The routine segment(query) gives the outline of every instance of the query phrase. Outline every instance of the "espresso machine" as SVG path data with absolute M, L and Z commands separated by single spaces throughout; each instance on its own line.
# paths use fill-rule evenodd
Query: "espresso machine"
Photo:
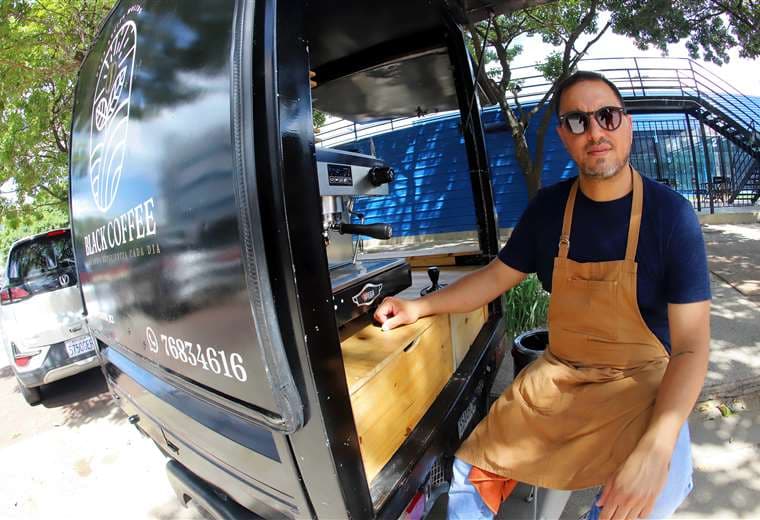
M 389 184 L 393 181 L 394 173 L 391 167 L 375 157 L 336 149 L 318 148 L 316 153 L 319 188 L 322 201 L 322 233 L 327 254 L 336 316 L 339 327 L 371 311 L 386 297 L 397 293 L 411 285 L 411 272 L 409 264 L 403 259 L 361 259 L 360 254 L 362 236 L 383 240 L 391 239 L 392 234 L 391 225 L 383 223 L 364 224 L 364 215 L 354 211 L 354 201 L 356 196 L 388 196 Z

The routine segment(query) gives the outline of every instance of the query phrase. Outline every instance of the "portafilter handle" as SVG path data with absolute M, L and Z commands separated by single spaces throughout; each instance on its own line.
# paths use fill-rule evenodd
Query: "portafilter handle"
M 394 171 L 391 167 L 385 166 L 377 166 L 370 169 L 368 173 L 369 180 L 373 186 L 378 187 L 384 184 L 387 184 L 392 182 L 394 178 Z
M 434 266 L 428 267 L 427 273 L 429 277 L 431 282 L 431 286 L 425 288 L 420 291 L 420 296 L 424 296 L 428 294 L 443 288 L 446 284 L 439 284 L 440 271 L 438 267 Z
M 382 223 L 374 224 L 353 224 L 340 222 L 336 224 L 336 230 L 341 234 L 354 234 L 366 236 L 382 240 L 389 240 L 392 236 L 392 229 L 391 225 Z

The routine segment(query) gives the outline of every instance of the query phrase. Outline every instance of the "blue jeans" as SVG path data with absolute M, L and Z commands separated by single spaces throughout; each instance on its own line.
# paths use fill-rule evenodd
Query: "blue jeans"
M 691 445 L 688 424 L 684 424 L 680 432 L 673 454 L 666 484 L 656 501 L 649 519 L 658 519 L 669 518 L 687 497 L 693 488 L 692 471 Z M 471 465 L 455 457 L 453 468 L 452 482 L 449 491 L 449 497 L 447 519 L 454 520 L 492 519 L 494 515 L 481 499 L 477 491 L 467 478 L 471 469 Z M 587 520 L 598 520 L 601 509 L 596 506 L 597 495 L 587 515 Z

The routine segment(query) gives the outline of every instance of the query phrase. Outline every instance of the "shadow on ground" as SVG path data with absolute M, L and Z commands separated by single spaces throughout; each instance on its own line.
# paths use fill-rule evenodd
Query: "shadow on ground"
M 711 416 L 692 414 L 690 421 L 695 467 L 695 489 L 679 511 L 676 517 L 709 518 L 757 518 L 760 513 L 760 504 L 757 498 L 760 494 L 760 393 L 750 397 L 729 404 L 737 408 L 741 406 L 745 408 L 727 417 L 722 416 L 713 410 Z
M 760 303 L 760 225 L 711 225 L 703 227 L 706 248 L 708 253 L 709 267 L 712 272 L 746 297 Z
M 42 405 L 46 408 L 60 408 L 63 413 L 63 426 L 78 427 L 91 422 L 106 418 L 118 423 L 124 421 L 125 416 L 113 402 L 101 369 L 96 367 L 85 372 L 43 386 L 42 391 L 43 398 Z
M 10 365 L 0 368 L 0 379 L 5 379 L 9 378 L 14 377 L 14 373 L 12 367 Z

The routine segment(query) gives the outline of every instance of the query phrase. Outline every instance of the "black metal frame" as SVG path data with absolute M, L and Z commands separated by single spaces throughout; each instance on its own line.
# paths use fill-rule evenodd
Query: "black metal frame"
M 187 442 L 197 423 L 233 444 L 247 448 L 244 437 L 253 431 L 265 434 L 267 442 L 261 455 L 274 461 L 267 471 L 283 471 L 291 489 L 278 491 L 282 503 L 272 507 L 273 514 L 300 514 L 326 518 L 396 518 L 421 486 L 435 458 L 450 455 L 460 442 L 456 424 L 461 414 L 474 399 L 479 406 L 468 427 L 469 431 L 487 411 L 489 389 L 504 354 L 502 309 L 498 302 L 490 304 L 489 318 L 466 357 L 414 431 L 369 487 L 365 475 L 342 360 L 339 333 L 331 300 L 332 290 L 321 232 L 321 207 L 316 173 L 303 2 L 292 0 L 236 0 L 231 53 L 230 123 L 240 235 L 249 287 L 261 281 L 250 274 L 263 264 L 272 298 L 257 302 L 255 290 L 248 293 L 253 313 L 266 310 L 280 335 L 278 350 L 267 354 L 281 417 L 248 408 L 144 363 L 140 356 L 114 343 L 100 353 L 111 390 L 133 417 L 132 423 L 148 432 L 163 451 L 178 460 L 168 467 L 183 488 L 223 516 L 225 507 L 214 504 L 215 483 L 227 489 L 231 503 L 239 499 L 255 477 L 229 472 L 210 455 L 221 447 L 211 442 L 201 450 Z M 469 121 L 465 133 L 478 220 L 483 264 L 497 253 L 497 229 L 482 127 L 477 104 L 471 103 L 475 90 L 461 30 L 449 19 L 437 33 L 384 45 L 361 54 L 362 60 L 387 60 L 400 56 L 401 44 L 416 43 L 409 51 L 430 49 L 432 45 L 451 48 L 463 120 Z M 173 428 L 164 428 L 164 417 L 153 417 L 143 401 L 131 399 L 138 394 L 167 403 L 191 419 L 174 419 Z M 261 236 L 255 237 L 252 222 L 260 218 Z M 223 430 L 234 422 L 236 436 Z M 224 421 L 232 413 L 235 421 Z
M 487 256 L 495 257 L 498 252 L 498 228 L 491 181 L 489 159 L 485 142 L 485 136 L 480 115 L 480 105 L 474 82 L 470 56 L 465 43 L 463 34 L 452 18 L 447 18 L 447 35 L 450 55 L 454 68 L 455 81 L 462 122 L 462 126 L 467 154 L 478 228 L 478 237 L 481 252 Z
M 278 135 L 278 123 L 276 119 L 268 121 L 270 132 L 266 133 L 254 124 L 254 115 L 271 113 L 277 103 L 276 92 L 270 82 L 259 80 L 256 85 L 264 95 L 254 96 L 254 60 L 245 58 L 253 47 L 261 52 L 255 69 L 264 72 L 265 77 L 277 77 L 276 62 L 267 54 L 268 42 L 274 38 L 274 28 L 265 22 L 257 34 L 264 44 L 254 46 L 254 29 L 252 8 L 248 2 L 236 3 L 232 41 L 230 110 L 236 187 L 235 192 L 245 275 L 252 315 L 256 318 L 258 340 L 268 371 L 270 382 L 277 390 L 273 393 L 280 417 L 266 418 L 269 426 L 278 432 L 291 433 L 298 430 L 304 423 L 303 405 L 296 386 L 281 332 L 290 318 L 276 315 L 268 294 L 270 287 L 275 292 L 275 277 L 269 273 L 282 263 L 272 263 L 271 256 L 281 253 L 286 255 L 289 250 L 286 243 L 279 243 L 277 247 L 267 247 L 268 265 L 262 252 L 256 250 L 256 244 L 276 244 L 276 237 L 259 236 L 273 228 L 283 213 L 283 207 L 265 205 L 279 202 L 275 197 L 260 197 L 261 192 L 267 192 L 270 171 L 278 166 L 275 156 L 277 144 L 270 134 Z M 267 162 L 258 161 L 254 146 L 259 150 L 268 150 Z M 261 226 L 254 224 L 261 217 Z M 268 215 L 273 222 L 267 222 Z
M 368 487 L 364 471 L 346 380 L 332 305 L 324 305 L 331 295 L 327 264 L 320 232 L 320 203 L 314 159 L 314 146 L 309 87 L 306 73 L 309 66 L 301 6 L 296 0 L 267 0 L 267 21 L 277 16 L 277 31 L 275 47 L 279 111 L 266 106 L 267 116 L 253 114 L 257 129 L 275 128 L 273 118 L 279 117 L 280 149 L 278 154 L 270 147 L 269 157 L 258 156 L 257 167 L 281 163 L 281 171 L 272 166 L 265 171 L 273 178 L 259 185 L 259 199 L 274 197 L 283 206 L 285 217 L 276 233 L 266 238 L 274 243 L 288 237 L 287 249 L 278 245 L 268 265 L 282 285 L 274 300 L 289 303 L 277 309 L 282 316 L 300 316 L 301 322 L 288 335 L 297 347 L 302 367 L 308 367 L 300 390 L 305 397 L 308 418 L 305 428 L 289 437 L 302 479 L 312 498 L 311 505 L 316 516 L 334 516 L 342 503 L 345 516 L 356 518 L 397 518 L 424 480 L 436 457 L 458 446 L 456 420 L 469 403 L 466 397 L 483 381 L 478 418 L 485 414 L 489 387 L 504 353 L 502 338 L 504 329 L 499 301 L 490 306 L 490 318 L 462 365 L 408 439 Z M 401 42 L 417 44 L 406 52 L 421 51 L 443 46 L 454 50 L 451 54 L 463 120 L 469 119 L 465 142 L 470 165 L 484 262 L 496 256 L 498 244 L 497 231 L 484 137 L 477 104 L 471 103 L 475 88 L 461 30 L 451 21 L 438 34 L 426 33 L 423 38 Z M 344 60 L 316 71 L 322 80 L 402 56 L 398 41 L 361 53 L 361 63 Z M 320 466 L 314 461 L 316 445 L 326 445 L 331 458 Z M 254 77 L 254 91 L 260 91 L 267 75 Z M 280 255 L 283 250 L 291 251 L 288 259 Z

